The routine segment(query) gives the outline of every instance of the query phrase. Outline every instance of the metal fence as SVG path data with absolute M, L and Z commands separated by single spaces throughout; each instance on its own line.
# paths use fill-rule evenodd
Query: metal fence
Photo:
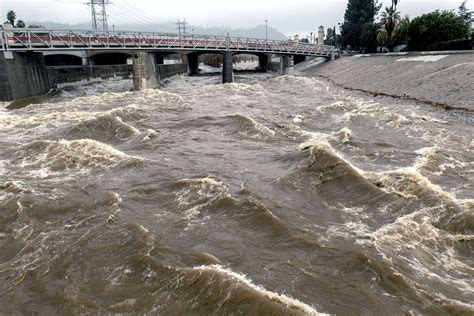
M 4 29 L 0 31 L 1 39 L 1 51 L 37 51 L 60 50 L 141 50 L 201 51 L 208 52 L 228 50 L 234 52 L 239 52 L 302 55 L 306 56 L 329 57 L 333 54 L 338 55 L 340 50 L 332 46 L 320 45 L 290 41 L 270 40 L 263 39 L 221 36 L 199 35 L 168 33 L 140 32 L 108 31 L 53 30 L 35 29 Z

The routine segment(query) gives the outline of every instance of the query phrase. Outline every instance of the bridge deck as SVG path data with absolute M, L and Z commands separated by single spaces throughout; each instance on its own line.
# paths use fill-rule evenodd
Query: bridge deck
M 339 54 L 338 49 L 332 46 L 319 45 L 297 42 L 235 37 L 181 34 L 169 33 L 125 32 L 93 31 L 59 30 L 24 29 L 8 29 L 0 30 L 1 40 L 1 51 L 36 51 L 59 50 L 156 50 L 189 51 L 200 51 L 207 52 L 224 51 L 256 53 L 283 54 L 322 57 L 331 57 L 331 54 Z

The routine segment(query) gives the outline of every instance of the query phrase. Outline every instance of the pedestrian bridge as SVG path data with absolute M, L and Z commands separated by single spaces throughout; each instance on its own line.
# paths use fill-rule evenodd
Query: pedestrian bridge
M 1 31 L 1 50 L 6 51 L 33 51 L 64 50 L 135 50 L 158 51 L 162 50 L 214 52 L 230 51 L 234 53 L 260 53 L 331 58 L 339 56 L 339 50 L 332 46 L 311 44 L 299 42 L 238 37 L 165 33 L 143 32 L 99 31 L 55 30 L 29 29 L 6 29 Z
M 118 76 L 127 71 L 133 76 L 134 87 L 138 90 L 159 87 L 162 79 L 178 73 L 187 73 L 191 75 L 199 73 L 199 55 L 212 54 L 222 54 L 222 83 L 233 83 L 233 55 L 242 54 L 252 54 L 257 56 L 259 61 L 258 71 L 264 72 L 269 69 L 284 74 L 292 59 L 294 64 L 304 61 L 308 57 L 320 57 L 332 60 L 339 57 L 339 51 L 336 47 L 298 42 L 238 37 L 148 32 L 98 31 L 26 29 L 0 29 L 0 69 L 4 69 L 5 73 L 0 73 L 0 100 L 10 100 L 44 93 L 57 84 L 54 78 L 58 75 L 62 77 L 89 79 L 89 74 L 102 76 L 103 72 L 110 76 L 115 70 Z M 164 65 L 164 58 L 171 55 L 179 56 L 180 65 Z M 133 65 L 126 65 L 129 59 L 133 60 Z M 55 66 L 62 66 L 62 69 L 51 69 Z M 275 62 L 273 58 L 280 58 Z

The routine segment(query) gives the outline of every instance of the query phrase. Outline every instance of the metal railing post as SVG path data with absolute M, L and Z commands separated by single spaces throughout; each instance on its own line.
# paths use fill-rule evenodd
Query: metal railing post
M 1 44 L 2 50 L 6 51 L 7 49 L 6 43 L 7 44 L 5 32 L 5 31 L 2 30 L 1 33 L 2 33 L 1 40 Z
M 230 42 L 229 44 L 230 41 L 229 32 L 227 32 L 226 41 L 226 50 L 229 51 L 229 46 Z

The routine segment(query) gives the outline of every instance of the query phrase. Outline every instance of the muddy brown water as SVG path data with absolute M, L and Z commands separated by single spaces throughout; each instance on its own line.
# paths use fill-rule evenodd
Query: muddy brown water
M 470 314 L 474 312 L 473 246 L 474 224 L 473 179 L 474 165 L 473 114 L 439 109 L 404 101 L 373 97 L 341 89 L 324 80 L 306 77 L 239 74 L 235 84 L 218 84 L 220 76 L 176 77 L 166 81 L 162 89 L 131 92 L 131 81 L 119 80 L 63 89 L 59 95 L 21 109 L 0 111 L 0 313 L 45 314 L 95 313 L 208 314 L 373 314 Z

